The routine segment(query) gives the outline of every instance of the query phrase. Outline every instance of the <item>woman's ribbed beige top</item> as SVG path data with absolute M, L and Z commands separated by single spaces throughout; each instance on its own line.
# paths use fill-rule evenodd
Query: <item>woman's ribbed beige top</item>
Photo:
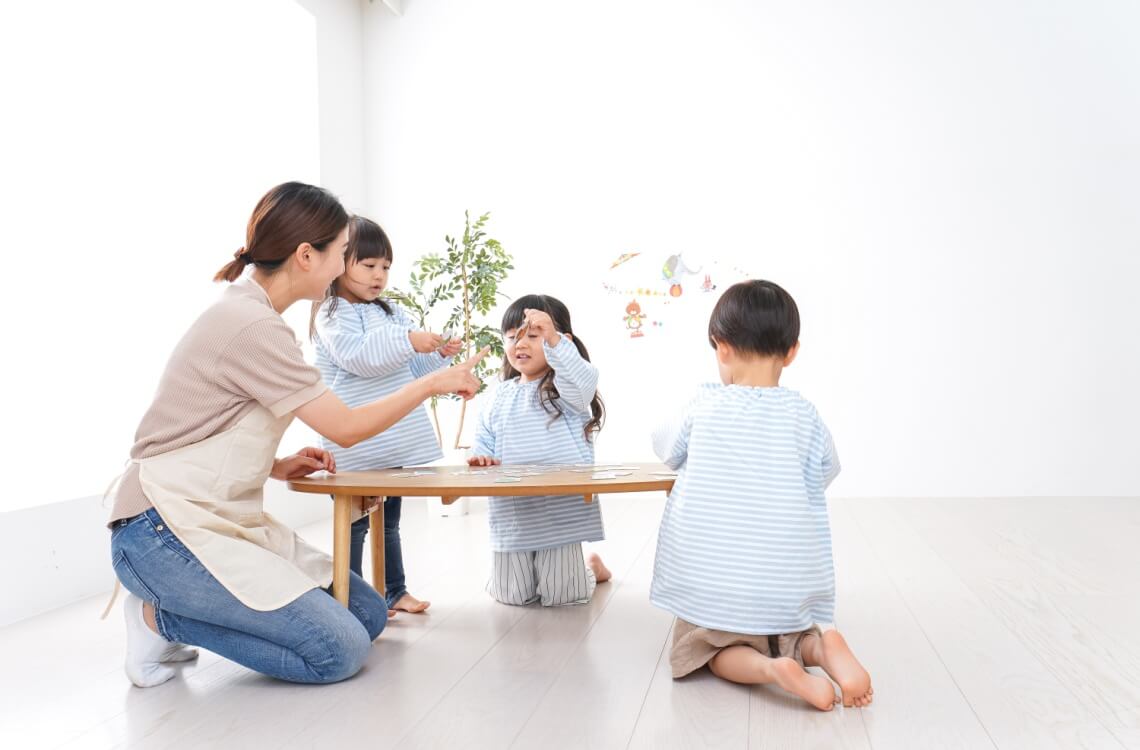
M 232 284 L 192 325 L 171 354 L 151 405 L 140 422 L 130 454 L 132 459 L 143 459 L 204 440 L 231 427 L 258 402 L 278 418 L 321 395 L 326 389 L 318 370 L 306 362 L 293 330 L 273 308 L 264 289 L 249 276 Z M 110 496 L 113 506 L 110 521 L 131 517 L 152 507 L 139 482 L 137 462 L 131 464 Z

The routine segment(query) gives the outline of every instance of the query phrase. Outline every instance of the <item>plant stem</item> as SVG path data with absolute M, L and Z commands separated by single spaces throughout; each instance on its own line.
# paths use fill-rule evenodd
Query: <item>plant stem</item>
M 471 311 L 470 306 L 469 283 L 467 272 L 467 265 L 471 248 L 469 215 L 466 219 L 466 225 L 464 237 L 464 247 L 460 267 L 462 277 L 464 313 L 464 344 L 465 358 L 470 358 L 472 354 L 471 347 Z M 455 438 L 454 448 L 458 450 L 464 423 L 467 403 L 465 399 L 462 404 L 458 427 Z
M 442 434 L 438 418 L 436 402 L 433 400 L 431 407 L 431 412 L 437 438 L 438 445 L 442 450 L 443 443 Z

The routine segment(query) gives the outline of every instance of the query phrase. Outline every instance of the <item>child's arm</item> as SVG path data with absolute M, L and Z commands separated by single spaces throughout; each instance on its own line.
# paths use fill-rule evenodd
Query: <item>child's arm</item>
M 444 340 L 444 345 L 436 351 L 425 353 L 418 353 L 412 360 L 410 366 L 413 376 L 420 377 L 443 367 L 447 365 L 463 348 L 463 342 L 459 339 Z
M 669 468 L 675 471 L 686 463 L 688 445 L 692 424 L 691 411 L 687 409 L 660 423 L 654 430 L 652 436 L 654 452 Z
M 425 352 L 417 347 L 417 353 L 410 359 L 410 367 L 413 377 L 421 377 L 447 365 L 462 347 L 462 341 L 455 338 L 445 339 L 440 336 L 441 348 Z M 418 334 L 414 331 L 415 324 L 403 309 L 397 306 L 394 310 L 394 316 L 398 324 L 408 330 L 413 337 Z
M 549 314 L 541 310 L 524 309 L 527 337 L 539 337 L 548 364 L 554 372 L 554 385 L 558 392 L 560 404 L 564 404 L 576 413 L 590 414 L 592 402 L 596 393 L 598 378 L 598 370 L 593 364 L 584 359 L 568 336 L 557 331 Z
M 668 417 L 655 428 L 652 437 L 654 450 L 656 454 L 667 466 L 675 471 L 680 469 L 687 461 L 688 446 L 693 424 L 693 417 L 697 404 L 709 394 L 716 392 L 718 387 L 710 384 L 701 387 L 696 396 L 679 412 Z
M 408 331 L 404 326 L 396 324 L 377 326 L 367 330 L 361 315 L 347 303 L 342 300 L 331 317 L 323 306 L 317 316 L 317 333 L 332 362 L 339 367 L 360 377 L 376 377 L 386 375 L 408 366 L 415 353 Z
M 563 335 L 559 335 L 559 339 L 555 346 L 550 346 L 543 340 L 543 349 L 548 363 L 554 372 L 554 383 L 559 395 L 559 403 L 564 404 L 577 413 L 590 414 L 591 403 L 596 393 L 599 374 L 597 367 L 590 362 L 582 358 L 574 344 Z
M 497 393 L 493 396 L 490 404 L 485 404 L 480 412 L 472 447 L 467 460 L 468 464 L 474 466 L 486 466 L 500 464 L 500 459 L 495 456 L 495 436 L 492 421 L 492 416 L 497 399 Z
M 832 437 L 826 425 L 821 418 L 818 423 L 819 427 L 817 439 L 820 443 L 820 466 L 823 484 L 824 488 L 828 487 L 840 472 L 841 468 Z

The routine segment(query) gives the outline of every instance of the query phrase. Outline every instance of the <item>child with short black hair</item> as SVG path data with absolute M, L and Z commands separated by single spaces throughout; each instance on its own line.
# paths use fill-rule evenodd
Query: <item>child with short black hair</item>
M 670 657 L 674 679 L 708 665 L 714 675 L 743 684 L 775 683 L 821 710 L 830 710 L 836 701 L 832 683 L 803 669 L 819 665 L 840 686 L 844 706 L 866 706 L 873 700 L 870 677 L 833 626 L 835 592 L 831 537 L 824 491 L 840 470 L 830 433 L 810 401 L 779 385 L 782 370 L 793 362 L 799 349 L 799 310 L 789 293 L 770 281 L 752 280 L 731 286 L 718 301 L 709 320 L 709 341 L 715 351 L 722 384 L 705 384 L 680 417 L 654 432 L 655 453 L 678 474 L 661 522 L 650 601 L 677 616 Z

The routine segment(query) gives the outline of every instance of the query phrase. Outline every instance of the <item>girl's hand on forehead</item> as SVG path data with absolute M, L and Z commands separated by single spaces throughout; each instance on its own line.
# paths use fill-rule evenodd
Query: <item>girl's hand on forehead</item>
M 546 342 L 548 346 L 554 346 L 558 344 L 560 337 L 549 314 L 544 311 L 524 308 L 524 326 L 528 327 L 527 335 L 534 334 L 542 337 Z

